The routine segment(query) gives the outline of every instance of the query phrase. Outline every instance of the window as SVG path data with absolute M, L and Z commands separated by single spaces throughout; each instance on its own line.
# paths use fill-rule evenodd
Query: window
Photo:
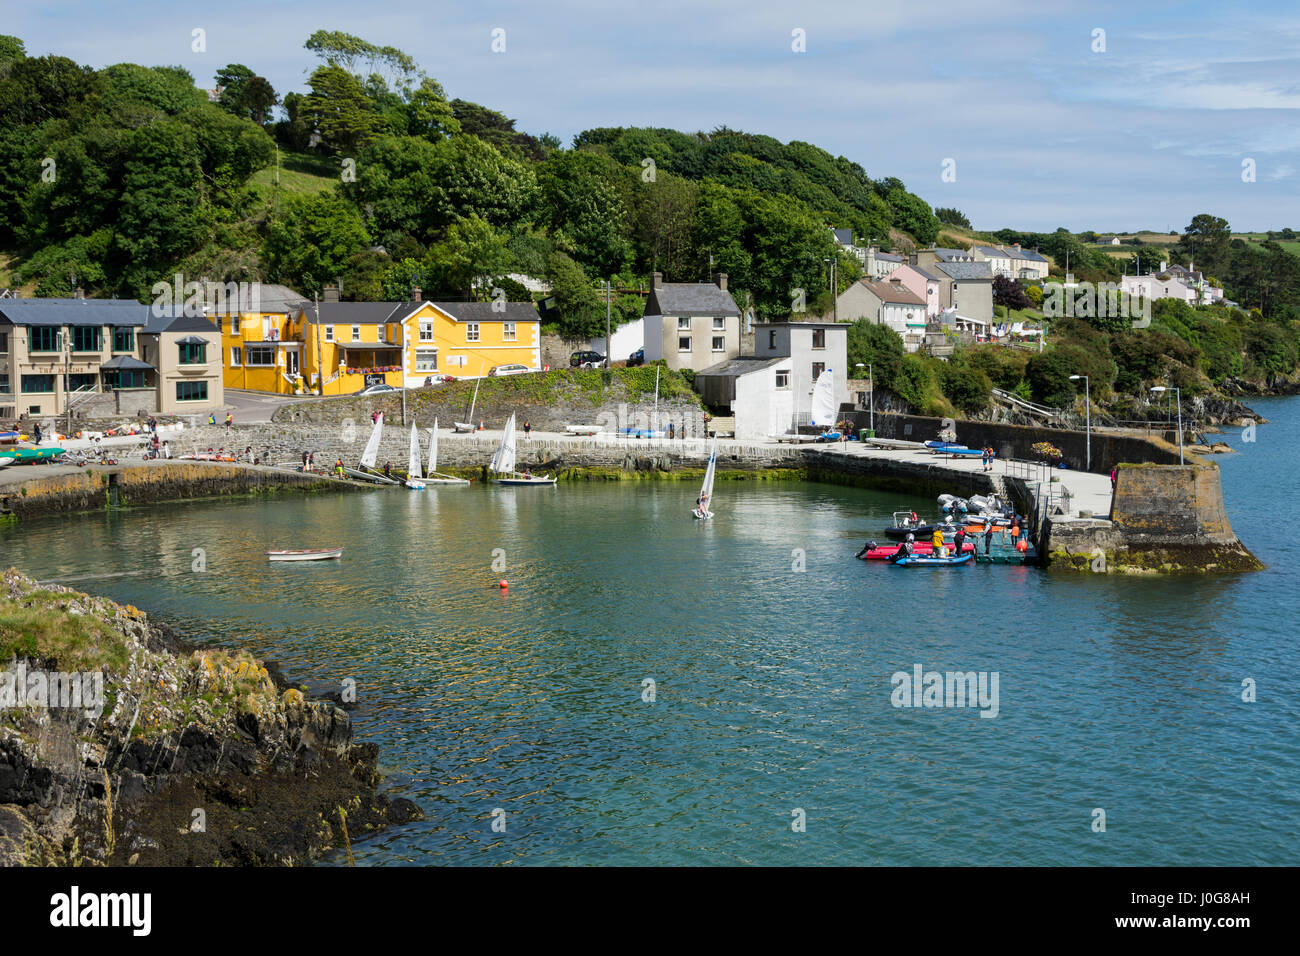
M 725 351 L 725 336 L 712 336 L 712 352 L 721 352 Z
M 789 387 L 789 370 L 778 370 L 775 374 L 775 387 L 779 389 L 785 389 Z
M 176 383 L 176 401 L 181 402 L 199 402 L 206 401 L 208 397 L 208 383 L 204 381 L 187 381 Z
M 361 325 L 352 325 L 352 341 L 357 342 L 361 340 Z
M 512 322 L 505 322 L 503 325 L 503 341 L 517 341 L 516 323 Z
M 825 329 L 814 329 L 812 333 L 812 349 L 825 349 Z
M 691 321 L 690 317 L 679 317 L 677 321 L 677 326 L 678 330 L 684 330 L 689 331 L 691 328 Z
M 58 352 L 62 350 L 61 335 L 59 328 L 49 327 L 31 327 L 28 334 L 29 352 Z
M 102 327 L 96 326 L 73 326 L 72 331 L 72 351 L 77 352 L 102 352 L 103 332 Z
M 428 342 L 433 341 L 433 324 L 431 320 L 427 321 L 423 320 L 419 322 L 419 341 L 424 342 Z
M 769 330 L 769 335 L 768 348 L 774 350 L 777 348 L 776 338 L 777 334 L 775 330 Z
M 275 366 L 276 350 L 272 347 L 250 345 L 246 348 L 245 367 L 260 366 Z
M 725 317 L 718 316 L 713 318 L 712 323 L 712 327 L 713 331 L 725 331 Z
M 237 367 L 242 365 L 242 351 L 240 347 L 232 347 L 230 351 L 231 355 L 231 363 L 232 367 Z
M 183 365 L 192 364 L 206 364 L 206 345 L 202 343 L 190 344 L 192 343 L 178 343 L 179 355 L 179 363 Z
M 116 370 L 103 372 L 104 384 L 105 389 L 121 389 L 142 388 L 146 387 L 145 374 L 143 370 Z
M 334 326 L 326 326 L 324 329 L 324 341 L 329 342 L 334 342 Z
M 689 352 L 692 350 L 691 343 L 691 336 L 679 336 L 679 344 L 678 348 L 679 352 Z
M 134 329 L 128 327 L 126 328 L 115 328 L 113 332 L 112 351 L 116 353 L 122 353 L 133 352 L 135 348 L 135 338 Z
M 479 341 L 480 335 L 479 323 L 468 323 L 466 327 L 466 342 L 475 342 Z
M 93 374 L 78 373 L 68 375 L 67 390 L 71 392 L 92 388 L 97 384 L 97 376 Z
M 216 320 L 216 324 L 219 334 L 223 334 L 224 330 L 224 319 L 219 315 Z
M 8 346 L 9 340 L 9 334 L 6 332 L 0 332 L 0 354 L 7 354 L 9 350 Z
M 818 362 L 816 363 L 812 363 L 812 379 L 815 381 L 826 369 L 825 363 Z
M 24 393 L 51 393 L 55 391 L 55 375 L 22 375 L 21 380 L 21 388 Z
M 9 374 L 5 373 L 0 375 L 0 393 L 6 393 L 10 392 L 10 379 Z
M 416 349 L 416 372 L 422 371 L 426 372 L 437 371 L 438 365 L 438 349 Z

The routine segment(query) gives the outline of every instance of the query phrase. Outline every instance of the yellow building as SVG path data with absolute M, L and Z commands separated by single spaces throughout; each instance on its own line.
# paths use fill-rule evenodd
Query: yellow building
M 287 394 L 320 392 L 326 395 L 345 395 L 382 382 L 393 387 L 418 387 L 440 376 L 475 377 L 507 364 L 540 370 L 540 317 L 532 303 L 448 302 L 339 302 L 336 289 L 326 288 L 323 300 L 314 304 L 282 286 L 262 286 L 259 298 L 220 318 L 225 387 Z
M 285 394 L 293 394 L 306 390 L 302 376 L 302 343 L 294 338 L 294 321 L 308 301 L 300 294 L 284 286 L 263 284 L 255 286 L 256 294 L 244 294 L 215 315 L 221 335 L 221 355 L 224 387 Z

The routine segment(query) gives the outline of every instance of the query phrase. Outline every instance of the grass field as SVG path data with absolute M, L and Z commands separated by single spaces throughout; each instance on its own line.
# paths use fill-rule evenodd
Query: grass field
M 328 190 L 341 180 L 338 167 L 329 160 L 318 157 L 281 151 L 280 155 L 279 186 L 282 193 L 306 195 Z M 250 183 L 272 191 L 275 185 L 277 170 L 274 164 L 255 173 L 250 179 Z

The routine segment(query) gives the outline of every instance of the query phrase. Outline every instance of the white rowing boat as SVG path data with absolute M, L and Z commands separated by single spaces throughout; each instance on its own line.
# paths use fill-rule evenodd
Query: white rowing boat
M 344 549 L 340 548 L 328 548 L 293 550 L 272 550 L 265 552 L 270 561 L 303 561 L 324 560 L 340 558 Z

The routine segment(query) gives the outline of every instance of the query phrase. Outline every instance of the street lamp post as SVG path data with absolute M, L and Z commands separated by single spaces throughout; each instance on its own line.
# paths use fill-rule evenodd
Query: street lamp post
M 1086 470 L 1090 471 L 1091 467 L 1090 448 L 1090 380 L 1088 375 L 1071 375 L 1069 380 L 1077 380 L 1081 378 L 1085 381 L 1086 426 Z
M 1175 398 L 1178 408 L 1177 416 L 1180 460 L 1180 465 L 1185 464 L 1184 458 L 1183 431 L 1181 421 L 1181 395 L 1180 388 L 1174 387 L 1157 386 L 1151 388 L 1151 392 L 1165 392 L 1171 390 L 1175 393 Z
M 606 332 L 605 343 L 606 347 L 605 364 L 606 369 L 610 368 L 611 331 L 610 327 L 611 317 L 611 296 L 612 292 L 610 280 L 605 280 L 607 314 L 606 317 Z

